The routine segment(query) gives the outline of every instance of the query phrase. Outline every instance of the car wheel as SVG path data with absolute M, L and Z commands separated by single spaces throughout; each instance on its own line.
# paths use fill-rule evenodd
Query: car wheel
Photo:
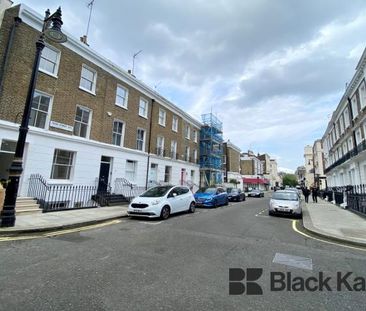
M 226 200 L 224 204 L 226 207 L 229 203 L 229 201 L 227 197 Z
M 170 215 L 170 210 L 169 206 L 164 206 L 161 211 L 161 213 L 160 218 L 164 220 L 168 219 Z
M 188 212 L 190 213 L 194 213 L 195 211 L 195 203 L 193 202 L 191 202 Z
M 268 210 L 270 211 L 268 212 L 269 216 L 274 216 L 274 215 L 273 211 Z
M 214 200 L 213 203 L 213 207 L 216 208 L 218 207 L 217 200 Z

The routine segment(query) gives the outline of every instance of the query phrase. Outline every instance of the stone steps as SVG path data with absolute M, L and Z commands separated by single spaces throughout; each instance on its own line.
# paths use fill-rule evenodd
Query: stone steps
M 18 197 L 16 203 L 16 214 L 20 214 L 39 213 L 43 211 L 39 208 L 39 204 L 37 204 L 37 200 L 33 199 L 35 198 L 23 197 Z

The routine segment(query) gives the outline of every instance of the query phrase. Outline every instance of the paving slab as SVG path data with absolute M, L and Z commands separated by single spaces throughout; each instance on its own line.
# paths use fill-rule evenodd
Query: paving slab
M 115 219 L 123 217 L 127 217 L 127 211 L 128 205 L 120 205 L 116 206 L 110 206 L 75 210 L 43 213 L 38 213 L 22 215 L 16 215 L 16 222 L 14 227 L 8 227 L 0 228 L 0 235 L 11 235 L 15 234 L 37 232 L 55 230 L 84 226 Z
M 348 210 L 323 200 L 318 200 L 318 203 L 311 203 L 305 204 L 303 211 L 303 225 L 305 229 L 315 234 L 335 240 L 361 246 L 366 246 L 366 218 L 358 215 Z

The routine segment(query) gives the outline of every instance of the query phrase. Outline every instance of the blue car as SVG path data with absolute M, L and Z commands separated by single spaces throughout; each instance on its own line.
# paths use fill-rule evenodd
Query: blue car
M 225 189 L 221 187 L 209 187 L 211 188 L 206 188 L 200 189 L 196 192 L 194 196 L 196 201 L 196 206 L 213 207 L 217 207 L 221 205 L 228 205 L 229 200 L 228 199 L 228 195 Z

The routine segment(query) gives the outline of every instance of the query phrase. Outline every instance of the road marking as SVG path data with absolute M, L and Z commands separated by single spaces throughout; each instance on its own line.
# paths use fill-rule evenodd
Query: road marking
M 263 213 L 267 211 L 267 208 L 264 209 L 257 214 L 254 215 L 257 217 L 270 217 L 267 215 L 263 215 Z
M 339 242 L 333 242 L 323 239 L 311 236 L 301 231 L 297 228 L 298 221 L 297 220 L 293 220 L 292 223 L 292 229 L 296 232 L 308 238 L 312 239 L 325 243 L 333 245 L 341 246 L 342 247 L 354 249 L 364 251 L 366 251 L 366 248 L 357 247 L 344 244 L 343 244 Z
M 157 225 L 162 223 L 162 221 L 157 222 L 153 222 L 152 220 L 152 222 L 144 221 L 139 221 L 139 223 L 153 225 Z
M 274 258 L 272 262 L 275 263 L 294 267 L 302 269 L 313 270 L 313 268 L 312 259 L 310 258 L 296 256 L 285 254 L 280 253 L 276 253 Z
M 22 240 L 27 240 L 41 238 L 58 236 L 61 235 L 89 230 L 100 228 L 111 225 L 120 223 L 123 221 L 121 220 L 111 220 L 113 221 L 104 222 L 99 224 L 91 225 L 86 226 L 77 228 L 70 229 L 60 230 L 49 232 L 45 232 L 37 234 L 26 234 L 19 236 L 0 236 L 0 242 L 4 242 Z

